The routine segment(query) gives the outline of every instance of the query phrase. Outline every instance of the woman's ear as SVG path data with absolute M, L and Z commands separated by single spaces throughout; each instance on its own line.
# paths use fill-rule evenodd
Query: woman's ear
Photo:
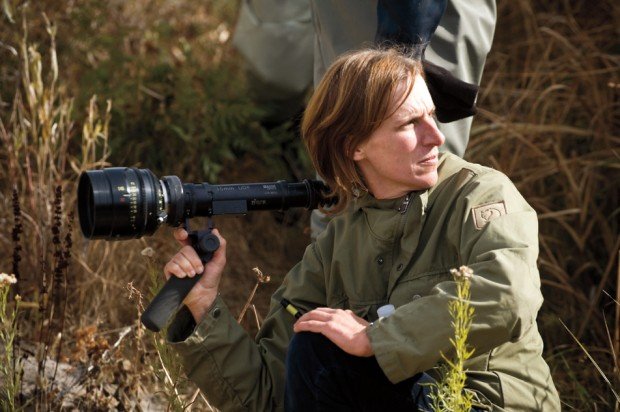
M 356 161 L 360 161 L 365 159 L 366 158 L 365 145 L 361 144 L 355 148 L 353 155 L 353 160 Z

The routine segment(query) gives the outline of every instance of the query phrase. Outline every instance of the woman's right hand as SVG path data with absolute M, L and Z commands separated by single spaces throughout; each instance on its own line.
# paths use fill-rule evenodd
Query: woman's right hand
M 184 303 L 189 309 L 197 323 L 202 319 L 217 297 L 221 277 L 226 264 L 226 241 L 215 228 L 212 233 L 217 236 L 220 242 L 220 246 L 214 253 L 212 258 L 204 267 L 197 253 L 188 240 L 188 233 L 182 228 L 174 229 L 173 236 L 183 246 L 164 267 L 164 274 L 167 280 L 173 275 L 180 278 L 193 277 L 197 274 L 203 273 L 202 277 L 191 290 L 184 300 Z

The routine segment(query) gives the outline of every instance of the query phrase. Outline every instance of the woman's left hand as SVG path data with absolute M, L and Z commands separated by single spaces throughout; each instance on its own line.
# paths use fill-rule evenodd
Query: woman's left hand
M 366 327 L 370 324 L 365 320 L 357 316 L 350 310 L 346 310 L 327 308 L 317 308 L 301 316 L 294 325 L 294 331 L 299 332 L 306 331 L 310 332 L 321 333 L 346 352 L 352 355 L 363 357 L 368 357 L 374 354 L 368 337 L 366 333 Z

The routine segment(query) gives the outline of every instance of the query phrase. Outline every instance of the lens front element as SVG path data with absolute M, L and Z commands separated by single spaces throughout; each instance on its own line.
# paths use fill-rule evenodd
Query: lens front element
M 101 238 L 111 239 L 136 238 L 151 234 L 157 229 L 159 223 L 158 219 L 163 205 L 161 188 L 159 180 L 147 169 L 117 167 L 83 172 L 80 178 L 78 186 L 78 212 L 82 231 L 85 237 L 94 239 Z

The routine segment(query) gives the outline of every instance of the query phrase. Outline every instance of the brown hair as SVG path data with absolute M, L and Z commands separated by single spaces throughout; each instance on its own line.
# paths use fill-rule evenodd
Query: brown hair
M 392 49 L 386 50 L 363 50 L 341 56 L 329 68 L 310 100 L 304 114 L 301 127 L 302 136 L 306 145 L 315 168 L 331 189 L 329 196 L 338 198 L 336 204 L 325 212 L 332 215 L 343 212 L 357 189 L 366 190 L 362 176 L 353 159 L 354 150 L 371 135 L 385 119 L 391 116 L 393 112 L 389 112 L 396 89 L 403 82 L 407 82 L 408 86 L 397 108 L 402 104 L 413 86 L 413 79 L 418 75 L 423 75 L 421 62 Z

